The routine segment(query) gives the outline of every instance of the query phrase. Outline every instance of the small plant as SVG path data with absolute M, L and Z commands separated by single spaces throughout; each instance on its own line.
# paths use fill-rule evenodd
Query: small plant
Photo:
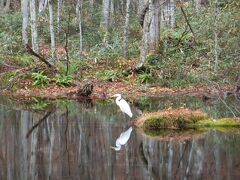
M 44 100 L 39 99 L 35 98 L 33 98 L 33 102 L 31 106 L 32 109 L 37 110 L 44 110 L 46 107 L 47 109 L 47 107 L 50 103 Z
M 21 65 L 25 66 L 30 65 L 33 61 L 31 56 L 27 55 L 18 55 L 16 58 L 17 62 Z
M 48 85 L 50 81 L 50 78 L 45 75 L 43 75 L 44 71 L 40 71 L 42 72 L 36 72 L 32 73 L 32 77 L 34 81 L 33 86 L 41 86 Z
M 70 86 L 72 84 L 73 80 L 73 76 L 69 75 L 65 76 L 66 75 L 59 75 L 59 73 L 56 77 L 56 83 L 61 86 Z
M 150 55 L 147 57 L 147 61 L 149 65 L 156 65 L 159 61 L 160 63 L 160 59 L 161 60 L 159 55 L 158 55 L 152 54 L 154 55 Z
M 119 78 L 119 76 L 118 72 L 117 72 L 113 70 L 106 70 L 100 73 L 99 74 L 100 78 L 104 80 L 113 81 Z
M 153 81 L 154 80 L 152 74 L 144 73 L 142 75 L 141 73 L 138 77 L 138 78 L 137 82 L 140 83 L 149 83 Z

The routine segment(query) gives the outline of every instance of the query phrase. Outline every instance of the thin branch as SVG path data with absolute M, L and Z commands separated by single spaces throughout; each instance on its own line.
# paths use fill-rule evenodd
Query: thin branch
M 193 37 L 194 43 L 196 43 L 195 34 L 192 28 L 191 24 L 190 24 L 186 14 L 182 6 L 180 6 L 180 8 L 185 20 L 190 29 L 192 33 L 194 38 Z
M 68 39 L 70 28 L 70 10 L 68 13 L 68 18 L 67 31 L 65 33 L 65 44 L 64 48 L 66 53 L 67 63 L 67 67 L 65 75 L 67 76 L 68 75 L 69 67 L 69 58 L 68 43 Z
M 179 38 L 176 46 L 178 46 L 185 35 L 189 32 L 187 28 L 185 28 L 185 29 L 180 38 Z

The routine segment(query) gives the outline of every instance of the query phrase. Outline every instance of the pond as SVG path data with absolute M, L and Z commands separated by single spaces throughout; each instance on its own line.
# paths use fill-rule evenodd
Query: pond
M 214 129 L 199 135 L 194 135 L 187 138 L 164 138 L 153 137 L 144 134 L 139 130 L 132 126 L 130 119 L 125 115 L 121 113 L 113 100 L 95 100 L 97 101 L 83 100 L 76 101 L 68 100 L 57 100 L 52 102 L 35 99 L 35 103 L 27 104 L 1 97 L 0 102 L 0 179 L 18 179 L 22 180 L 31 179 L 85 179 L 90 180 L 135 179 L 139 180 L 156 179 L 240 179 L 240 158 L 239 154 L 240 144 L 240 130 L 236 129 L 229 132 Z M 218 98 L 207 101 L 194 97 L 171 97 L 149 98 L 145 97 L 132 100 L 132 107 L 134 115 L 133 119 L 137 117 L 142 112 L 158 110 L 170 107 L 185 107 L 193 109 L 199 109 L 207 113 L 214 118 L 240 116 L 240 102 L 232 96 L 224 100 Z M 128 142 L 117 151 L 109 147 L 115 146 L 116 140 L 122 132 L 128 132 L 129 138 Z M 126 131 L 132 128 L 132 131 Z

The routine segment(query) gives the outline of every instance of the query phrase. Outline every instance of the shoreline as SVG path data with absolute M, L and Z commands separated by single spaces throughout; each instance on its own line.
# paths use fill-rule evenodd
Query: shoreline
M 29 88 L 27 87 L 15 90 L 1 90 L 0 94 L 6 96 L 26 98 L 36 97 L 50 99 L 60 99 L 64 98 L 69 99 L 107 99 L 114 94 L 119 93 L 126 97 L 137 97 L 146 96 L 151 97 L 174 96 L 194 96 L 199 97 L 206 98 L 206 100 L 217 96 L 224 97 L 228 95 L 233 94 L 234 88 L 229 86 L 220 87 L 220 90 L 214 87 L 208 86 L 193 86 L 186 88 L 177 88 L 175 89 L 167 88 L 155 85 L 149 85 L 131 84 L 123 82 L 114 82 L 94 80 L 89 80 L 93 85 L 93 93 L 89 96 L 78 96 L 77 92 L 79 88 L 79 85 L 71 86 L 67 87 L 63 87 L 56 85 L 50 85 L 47 87 L 40 87 L 42 88 L 34 87 Z M 77 83 L 79 84 L 83 83 L 83 81 Z

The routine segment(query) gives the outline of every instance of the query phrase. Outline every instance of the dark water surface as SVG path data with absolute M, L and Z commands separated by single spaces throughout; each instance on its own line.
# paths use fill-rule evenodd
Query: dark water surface
M 219 130 L 213 130 L 199 135 L 195 135 L 184 140 L 173 138 L 166 139 L 147 136 L 142 134 L 142 132 L 133 127 L 130 138 L 126 146 L 122 146 L 121 150 L 117 152 L 109 147 L 114 146 L 116 140 L 122 132 L 128 129 L 131 125 L 129 118 L 120 112 L 113 101 L 95 101 L 91 102 L 81 101 L 57 101 L 52 104 L 45 110 L 29 110 L 29 106 L 18 105 L 14 102 L 0 97 L 0 179 L 16 179 L 20 180 L 35 179 L 75 179 L 98 180 L 117 180 L 134 179 L 138 180 L 159 179 L 163 180 L 170 179 L 217 179 L 240 179 L 240 130 L 235 130 L 231 132 L 227 132 Z M 187 107 L 193 109 L 200 109 L 208 113 L 214 118 L 240 116 L 240 103 L 233 96 L 225 100 L 219 99 L 215 99 L 205 102 L 200 99 L 192 97 L 163 97 L 161 98 L 142 98 L 134 102 L 132 106 L 134 117 L 142 111 L 151 111 L 163 109 L 169 107 Z M 48 105 L 43 101 L 38 101 L 30 106 L 35 109 Z

